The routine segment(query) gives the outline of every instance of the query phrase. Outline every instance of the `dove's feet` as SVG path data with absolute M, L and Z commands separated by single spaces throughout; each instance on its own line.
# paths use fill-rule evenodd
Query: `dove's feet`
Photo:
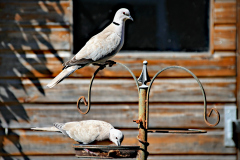
M 116 65 L 116 62 L 111 60 L 107 60 L 105 63 L 105 65 L 109 65 L 109 67 L 112 67 L 115 63 Z
M 87 149 L 85 149 L 83 150 L 92 155 L 98 156 L 99 155 Z
M 104 63 L 93 63 L 93 65 L 100 66 L 102 71 L 102 69 L 103 69 L 108 65 L 110 67 L 112 67 L 115 63 L 116 65 L 116 62 L 111 60 L 108 60 Z

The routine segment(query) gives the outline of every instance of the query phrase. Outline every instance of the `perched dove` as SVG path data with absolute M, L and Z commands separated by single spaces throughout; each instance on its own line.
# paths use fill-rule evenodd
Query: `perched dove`
M 97 120 L 87 120 L 83 121 L 74 122 L 60 123 L 55 123 L 54 126 L 50 127 L 32 128 L 30 129 L 36 130 L 49 131 L 62 132 L 63 134 L 68 136 L 78 142 L 84 144 L 88 144 L 92 143 L 96 141 L 109 141 L 109 140 L 116 144 L 118 146 L 120 146 L 122 141 L 124 137 L 122 132 L 120 130 L 114 129 L 114 127 L 110 124 L 106 122 Z
M 122 8 L 117 11 L 115 15 L 112 23 L 106 27 L 103 31 L 92 37 L 78 53 L 70 60 L 63 64 L 63 68 L 62 72 L 57 75 L 47 86 L 50 88 L 54 87 L 57 84 L 76 70 L 82 68 L 91 64 L 103 64 L 110 58 L 120 51 L 124 43 L 125 22 L 128 18 L 129 19 L 133 20 L 128 9 Z

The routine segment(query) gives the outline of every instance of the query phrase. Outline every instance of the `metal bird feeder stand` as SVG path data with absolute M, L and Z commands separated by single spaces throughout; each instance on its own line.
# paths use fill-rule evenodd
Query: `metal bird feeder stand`
M 170 133 L 189 134 L 208 133 L 204 130 L 190 129 L 182 129 L 168 130 L 164 129 L 156 130 L 149 130 L 149 100 L 150 90 L 153 83 L 155 79 L 159 74 L 168 69 L 180 69 L 184 70 L 192 75 L 199 85 L 202 92 L 204 103 L 204 120 L 206 124 L 212 127 L 217 125 L 220 120 L 220 115 L 216 108 L 212 108 L 208 114 L 207 111 L 207 105 L 205 92 L 203 86 L 199 80 L 192 72 L 185 68 L 180 66 L 173 66 L 167 67 L 161 70 L 150 80 L 147 70 L 147 61 L 143 61 L 143 68 L 142 72 L 140 76 L 137 81 L 135 76 L 129 68 L 124 65 L 120 63 L 111 61 L 107 61 L 106 65 L 101 65 L 95 72 L 92 77 L 89 87 L 88 94 L 88 103 L 83 95 L 77 100 L 77 108 L 81 114 L 86 114 L 90 111 L 91 103 L 91 89 L 93 81 L 97 73 L 108 65 L 111 67 L 115 64 L 119 64 L 125 68 L 130 72 L 136 83 L 138 89 L 139 97 L 139 113 L 138 120 L 132 120 L 138 124 L 139 132 L 137 138 L 139 142 L 139 146 L 117 146 L 95 145 L 74 145 L 76 152 L 76 156 L 79 158 L 98 158 L 102 159 L 121 158 L 132 158 L 137 157 L 137 160 L 146 160 L 148 155 L 147 148 L 149 144 L 147 141 L 147 133 Z M 217 115 L 217 120 L 215 124 L 208 123 L 207 117 L 210 117 L 213 111 L 215 111 Z M 88 105 L 88 109 L 84 112 L 80 109 L 80 102 L 82 98 L 86 107 Z M 87 153 L 82 149 L 91 149 L 93 152 L 93 154 Z M 150 82 L 149 86 L 145 84 L 148 82 Z M 141 83 L 141 86 L 138 84 Z

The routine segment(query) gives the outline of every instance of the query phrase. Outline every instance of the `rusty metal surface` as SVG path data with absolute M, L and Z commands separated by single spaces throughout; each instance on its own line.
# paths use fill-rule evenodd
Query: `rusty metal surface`
M 138 139 L 140 148 L 139 153 L 137 159 L 140 160 L 146 160 L 148 155 L 147 148 L 148 145 L 147 140 L 146 120 L 146 102 L 147 88 L 143 87 L 142 89 L 140 85 L 139 102 L 139 116 L 137 121 L 135 122 L 138 123 L 139 133 L 137 139 Z
M 122 158 L 135 158 L 140 147 L 138 146 L 118 146 L 100 145 L 82 145 L 77 144 L 73 145 L 74 150 L 75 148 L 76 153 L 76 157 L 81 158 L 88 158 L 103 159 Z M 88 149 L 90 152 L 85 151 L 84 149 Z

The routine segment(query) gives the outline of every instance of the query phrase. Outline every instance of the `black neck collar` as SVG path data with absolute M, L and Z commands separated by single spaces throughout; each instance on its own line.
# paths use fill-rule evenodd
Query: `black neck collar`
M 118 26 L 120 25 L 120 24 L 113 21 L 112 23 Z

